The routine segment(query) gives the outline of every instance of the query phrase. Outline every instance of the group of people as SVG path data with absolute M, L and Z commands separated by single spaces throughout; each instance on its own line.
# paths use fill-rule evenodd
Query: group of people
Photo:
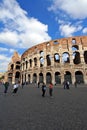
M 6 95 L 7 92 L 9 87 L 9 82 L 6 82 L 2 85 L 4 85 L 4 94 Z M 11 93 L 17 93 L 19 85 L 19 81 L 17 84 L 16 82 L 13 86 L 13 92 Z
M 46 84 L 44 82 L 42 85 L 42 97 L 45 97 L 46 88 Z M 49 87 L 49 95 L 52 96 L 53 89 L 53 85 L 52 82 L 50 82 Z

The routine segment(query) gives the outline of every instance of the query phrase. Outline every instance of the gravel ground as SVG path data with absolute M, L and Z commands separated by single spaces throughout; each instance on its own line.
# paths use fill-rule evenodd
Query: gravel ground
M 42 93 L 41 88 L 36 88 L 38 87 L 33 85 L 30 85 L 26 86 L 22 89 L 21 87 L 19 88 L 17 93 L 15 94 L 12 93 L 12 89 L 13 88 L 9 87 L 7 95 L 4 95 L 3 90 L 4 92 L 4 87 L 0 86 L 0 130 L 87 130 L 87 87 L 82 85 L 81 86 L 76 88 L 71 86 L 69 90 L 63 89 L 63 87 L 54 87 L 53 94 L 53 96 L 51 97 L 49 96 L 49 92 L 48 88 L 47 88 L 45 97 L 42 97 Z

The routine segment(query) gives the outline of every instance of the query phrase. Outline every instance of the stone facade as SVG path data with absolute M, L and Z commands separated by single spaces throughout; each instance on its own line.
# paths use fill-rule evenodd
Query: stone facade
M 66 80 L 67 80 L 71 83 L 74 84 L 75 81 L 87 84 L 87 36 L 79 36 L 77 37 L 73 37 L 58 39 L 47 42 L 42 43 L 32 47 L 27 50 L 22 54 L 21 59 L 21 82 L 24 83 L 24 82 L 31 83 L 35 83 L 42 82 L 49 83 L 51 80 L 53 84 L 58 83 L 56 84 L 61 84 Z
M 20 81 L 20 69 L 21 63 L 21 59 L 18 53 L 16 52 L 15 51 L 12 57 L 11 61 L 8 65 L 8 69 L 6 73 L 5 72 L 5 77 L 4 81 L 6 82 L 7 81 L 12 84 L 16 83 L 16 82 Z

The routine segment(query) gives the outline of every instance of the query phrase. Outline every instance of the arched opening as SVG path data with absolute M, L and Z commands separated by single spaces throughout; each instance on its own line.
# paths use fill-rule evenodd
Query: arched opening
M 11 70 L 15 69 L 14 68 L 14 64 L 11 65 Z
M 87 65 L 87 51 L 84 51 L 84 60 Z
M 64 81 L 69 81 L 69 83 L 72 83 L 71 73 L 68 71 L 66 71 L 64 75 Z
M 17 60 L 16 64 L 20 64 L 19 60 L 18 62 Z
M 28 61 L 26 61 L 26 70 L 28 67 Z
M 18 65 L 16 65 L 16 69 L 20 69 L 20 66 Z
M 29 63 L 30 63 L 30 67 L 32 67 L 32 60 L 30 58 Z
M 51 73 L 48 72 L 46 75 L 46 82 L 47 84 L 51 82 L 52 82 L 52 78 Z
M 30 84 L 30 74 L 28 74 L 28 81 Z
M 80 49 L 79 48 L 78 45 L 73 45 L 72 47 L 72 51 L 76 51 Z
M 33 75 L 33 83 L 37 83 L 37 74 L 35 72 Z
M 20 79 L 20 72 L 16 72 L 15 77 L 15 81 L 17 84 Z
M 60 58 L 58 53 L 54 54 L 54 62 L 60 63 L 58 62 L 60 62 Z
M 75 79 L 77 80 L 74 80 L 78 83 L 84 83 L 83 74 L 81 71 L 76 71 L 75 74 Z
M 40 67 L 42 67 L 44 63 L 44 58 L 42 57 L 40 57 Z
M 47 66 L 50 66 L 51 64 L 51 56 L 49 55 L 46 56 L 47 62 Z
M 37 64 L 37 58 L 34 58 L 34 65 L 36 68 Z
M 43 83 L 43 74 L 41 72 L 39 75 L 39 82 L 42 83 Z
M 62 59 L 63 63 L 70 63 L 70 58 L 69 53 L 65 52 L 62 54 Z
M 73 54 L 73 60 L 74 64 L 80 64 L 81 60 L 80 59 L 80 53 L 75 51 Z
M 57 84 L 61 84 L 61 81 L 60 72 L 55 72 L 55 83 Z

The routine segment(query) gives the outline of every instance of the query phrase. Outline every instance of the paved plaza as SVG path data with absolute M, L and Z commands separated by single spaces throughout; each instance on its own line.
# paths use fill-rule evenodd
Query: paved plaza
M 23 89 L 20 87 L 17 93 L 13 95 L 12 92 L 12 87 L 9 87 L 7 95 L 5 96 L 3 92 L 5 90 L 4 89 L 1 85 L 0 88 L 0 130 L 87 130 L 87 86 L 80 85 L 76 88 L 73 86 L 71 86 L 69 90 L 63 89 L 63 86 L 55 87 L 54 86 L 53 97 L 50 97 L 48 87 L 47 89 L 45 97 L 41 97 L 42 93 L 41 89 L 34 85 L 28 85 L 23 87 Z

